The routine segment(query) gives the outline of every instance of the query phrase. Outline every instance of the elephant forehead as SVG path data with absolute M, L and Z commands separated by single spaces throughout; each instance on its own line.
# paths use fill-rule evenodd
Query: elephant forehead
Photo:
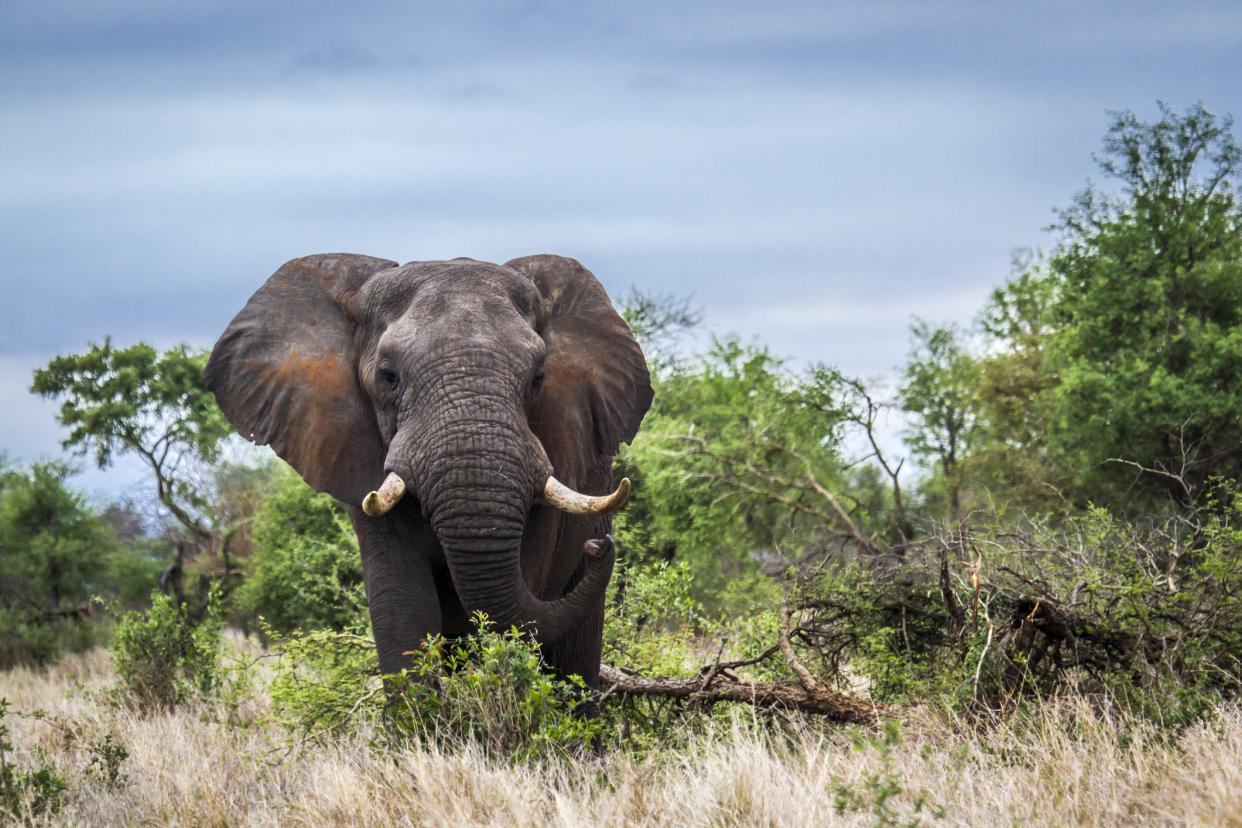
M 455 310 L 493 320 L 499 314 L 516 310 L 521 317 L 533 318 L 539 305 L 539 293 L 529 278 L 508 267 L 469 259 L 456 259 L 442 262 L 413 262 L 381 274 L 367 285 L 367 309 L 389 318 L 414 312 L 425 320 L 448 315 Z

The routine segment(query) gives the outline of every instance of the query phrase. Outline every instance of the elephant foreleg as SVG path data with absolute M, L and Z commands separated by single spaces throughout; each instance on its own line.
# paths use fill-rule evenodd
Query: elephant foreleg
M 395 673 L 411 665 L 411 658 L 406 654 L 419 646 L 427 636 L 441 632 L 441 612 L 430 561 L 416 552 L 416 545 L 396 534 L 391 517 L 373 518 L 363 515 L 361 509 L 351 508 L 350 513 L 358 536 L 371 622 L 381 670 L 386 674 Z

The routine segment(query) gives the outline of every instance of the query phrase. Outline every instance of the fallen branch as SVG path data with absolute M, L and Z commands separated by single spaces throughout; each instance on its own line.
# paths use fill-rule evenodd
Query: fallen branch
M 836 721 L 879 727 L 882 716 L 891 715 L 891 710 L 884 705 L 851 697 L 832 688 L 815 678 L 796 656 L 789 639 L 791 620 L 789 611 L 786 607 L 782 614 L 778 648 L 799 680 L 799 684 L 751 682 L 741 680 L 727 672 L 719 662 L 704 670 L 702 676 L 687 679 L 649 678 L 629 673 L 607 664 L 600 666 L 600 677 L 606 696 L 615 693 L 681 699 L 692 703 L 709 704 L 726 701 L 752 704 L 760 708 L 782 707 L 825 716 Z
M 857 699 L 822 686 L 813 692 L 799 685 L 739 681 L 717 674 L 706 686 L 700 677 L 684 679 L 650 678 L 628 674 L 605 663 L 600 669 L 600 676 L 606 692 L 681 699 L 691 702 L 708 704 L 726 701 L 751 704 L 761 708 L 783 707 L 826 716 L 832 720 L 878 727 L 881 717 L 891 712 L 886 706 Z

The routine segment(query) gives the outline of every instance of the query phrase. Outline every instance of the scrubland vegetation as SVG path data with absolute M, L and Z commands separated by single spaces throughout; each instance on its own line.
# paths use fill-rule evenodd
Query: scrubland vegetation
M 380 677 L 370 640 L 357 546 L 339 505 L 274 460 L 224 461 L 227 426 L 201 382 L 202 353 L 105 344 L 55 360 L 35 375 L 33 391 L 62 401 L 66 443 L 101 464 L 126 451 L 149 464 L 158 505 L 88 503 L 59 462 L 5 470 L 0 487 L 0 813 L 17 820 L 101 824 L 964 824 L 1242 824 L 1242 733 L 1242 213 L 1235 182 L 1242 155 L 1228 121 L 1195 107 L 1148 124 L 1118 113 L 1099 157 L 1108 188 L 1087 188 L 1059 213 L 1052 252 L 1022 254 L 969 329 L 917 320 L 899 377 L 853 378 L 824 362 L 799 370 L 739 336 L 718 336 L 703 353 L 687 354 L 677 337 L 699 322 L 689 302 L 634 293 L 622 304 L 651 361 L 657 397 L 637 439 L 617 460 L 637 492 L 614 526 L 622 554 L 608 600 L 600 718 L 576 715 L 591 690 L 546 674 L 531 643 L 480 618 L 475 636 L 424 642 L 404 675 Z M 899 409 L 906 425 L 901 449 L 880 439 L 881 421 Z

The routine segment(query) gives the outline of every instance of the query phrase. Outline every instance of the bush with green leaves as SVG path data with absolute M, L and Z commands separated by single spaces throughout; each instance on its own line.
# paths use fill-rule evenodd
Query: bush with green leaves
M 185 703 L 196 695 L 212 692 L 220 682 L 221 636 L 223 613 L 219 589 L 214 585 L 208 593 L 203 620 L 195 622 L 184 607 L 169 596 L 153 592 L 149 610 L 127 612 L 116 623 L 109 647 L 119 679 L 115 692 L 119 700 L 144 710 L 169 710 Z
M 106 788 L 115 790 L 127 785 L 131 779 L 120 768 L 130 754 L 127 747 L 110 731 L 101 738 L 91 740 L 87 745 L 90 755 L 86 770 L 87 775 L 94 778 Z
M 296 473 L 282 463 L 273 472 L 271 486 L 258 509 L 249 534 L 253 547 L 248 566 L 248 577 L 235 594 L 237 608 L 246 617 L 263 617 L 266 629 L 284 635 L 299 630 L 328 629 L 364 633 L 367 629 L 366 602 L 361 563 L 355 535 L 341 504 L 328 495 L 315 493 Z
M 583 718 L 578 712 L 590 693 L 578 675 L 562 681 L 549 673 L 536 643 L 515 629 L 497 631 L 483 615 L 476 613 L 478 632 L 460 641 L 431 636 L 413 655 L 414 666 L 406 672 L 406 689 L 396 700 L 394 717 L 415 732 L 448 744 L 478 744 L 491 754 L 529 758 L 543 758 L 589 750 L 602 735 L 600 720 Z
M 679 675 L 693 664 L 697 656 L 693 646 L 705 618 L 702 607 L 693 595 L 693 574 L 687 562 L 670 563 L 665 560 L 643 565 L 625 561 L 617 570 L 611 583 L 608 610 L 605 614 L 603 661 L 655 676 Z
M 272 681 L 268 687 L 273 720 L 302 739 L 320 740 L 338 733 L 351 733 L 377 721 L 382 715 L 385 704 L 384 690 L 373 640 L 368 637 L 325 629 L 292 632 L 286 635 L 270 629 L 266 633 L 276 654 Z
M 301 739 L 320 739 L 374 725 L 385 744 L 411 739 L 435 742 L 448 747 L 477 746 L 489 753 L 525 759 L 544 759 L 589 749 L 602 735 L 601 723 L 577 714 L 589 693 L 579 679 L 561 680 L 548 673 L 537 644 L 517 630 L 497 631 L 483 616 L 476 616 L 478 631 L 459 640 L 430 636 L 411 655 L 411 667 L 397 675 L 380 677 L 372 641 L 356 635 L 323 630 L 283 637 L 279 645 L 280 656 L 270 689 L 273 717 Z
M 894 760 L 894 751 L 901 745 L 902 739 L 898 722 L 890 720 L 885 722 L 882 736 L 857 735 L 851 744 L 855 751 L 876 751 L 882 767 L 878 771 L 866 774 L 858 785 L 852 787 L 833 778 L 834 806 L 838 816 L 870 810 L 875 819 L 874 826 L 901 826 L 908 828 L 921 825 L 924 815 L 936 820 L 944 819 L 948 812 L 948 807 L 935 802 L 930 792 L 925 789 L 920 790 L 908 811 L 897 804 L 908 783 Z
M 37 766 L 19 765 L 12 761 L 8 753 L 13 750 L 13 745 L 7 741 L 9 730 L 4 721 L 9 709 L 8 699 L 0 699 L 0 821 L 27 822 L 42 815 L 58 812 L 63 804 L 64 793 L 68 787 L 64 777 L 57 767 L 41 756 Z
M 862 676 L 872 697 L 885 702 L 937 699 L 957 709 L 980 710 L 1012 709 L 1028 696 L 1048 696 L 1069 687 L 1171 727 L 1189 723 L 1242 691 L 1242 509 L 1242 497 L 1224 487 L 1199 510 L 1170 519 L 1139 521 L 1121 518 L 1101 508 L 1065 515 L 1058 521 L 958 529 L 907 547 L 900 556 L 884 556 L 855 566 L 803 573 L 794 601 L 798 608 L 794 638 L 805 662 L 823 676 Z

